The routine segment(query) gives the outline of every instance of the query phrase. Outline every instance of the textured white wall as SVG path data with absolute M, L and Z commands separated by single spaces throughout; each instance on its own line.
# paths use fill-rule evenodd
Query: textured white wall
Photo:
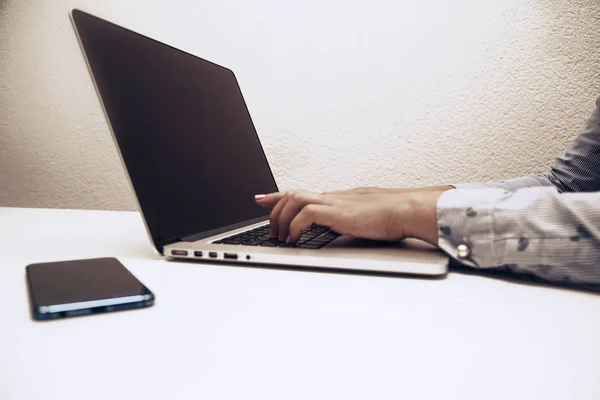
M 136 208 L 68 17 L 68 9 L 78 7 L 235 70 L 280 187 L 319 190 L 365 185 L 412 186 L 501 178 L 544 171 L 575 134 L 593 108 L 595 97 L 600 94 L 600 3 L 596 0 L 302 0 L 270 1 L 214 0 L 196 1 L 120 0 L 36 1 L 0 0 L 0 206 L 120 209 Z

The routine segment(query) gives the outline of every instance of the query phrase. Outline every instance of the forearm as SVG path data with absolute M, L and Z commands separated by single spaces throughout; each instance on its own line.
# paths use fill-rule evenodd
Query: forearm
M 455 189 L 455 187 L 451 185 L 444 185 L 440 186 L 435 186 L 423 187 L 416 190 L 427 192 L 428 191 L 444 191 L 448 190 Z

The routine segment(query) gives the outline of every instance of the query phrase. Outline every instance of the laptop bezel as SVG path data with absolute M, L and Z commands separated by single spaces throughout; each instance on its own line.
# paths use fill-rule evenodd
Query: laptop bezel
M 269 211 L 267 209 L 265 214 L 251 219 L 238 222 L 206 231 L 199 230 L 195 232 L 183 232 L 174 237 L 164 238 L 159 234 L 155 235 L 151 230 L 141 205 L 126 164 L 120 147 L 106 108 L 104 100 L 98 86 L 92 69 L 89 61 L 86 49 L 81 39 L 77 21 L 78 15 L 88 16 L 97 19 L 133 34 L 141 36 L 157 44 L 165 46 L 198 59 L 210 62 L 195 55 L 157 40 L 150 37 L 89 13 L 80 9 L 74 8 L 69 13 L 72 24 L 85 62 L 92 81 L 93 86 L 108 125 L 111 136 L 118 153 L 120 162 L 126 173 L 128 183 L 134 195 L 137 208 L 141 215 L 143 220 L 146 232 L 154 248 L 160 255 L 164 255 L 164 247 L 170 244 L 183 241 L 193 241 L 198 240 L 255 224 L 255 223 L 268 220 Z M 251 123 L 252 127 L 272 180 L 278 192 L 278 186 L 267 158 L 251 115 L 235 74 L 232 70 L 215 63 L 211 63 L 228 70 L 232 73 L 240 93 L 241 98 Z

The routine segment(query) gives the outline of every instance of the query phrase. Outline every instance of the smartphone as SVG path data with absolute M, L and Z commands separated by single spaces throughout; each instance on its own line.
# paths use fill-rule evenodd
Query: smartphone
M 154 304 L 155 297 L 151 291 L 145 286 L 115 258 L 97 258 L 32 264 L 26 267 L 26 274 L 30 298 L 31 311 L 34 319 L 39 320 L 45 320 L 148 307 Z

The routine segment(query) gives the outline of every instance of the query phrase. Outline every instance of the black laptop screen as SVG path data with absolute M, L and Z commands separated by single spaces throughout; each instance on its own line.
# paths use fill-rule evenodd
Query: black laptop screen
M 232 71 L 80 11 L 74 9 L 73 18 L 90 67 L 140 205 L 155 244 L 166 243 L 176 239 L 268 215 L 269 211 L 256 205 L 253 199 L 254 194 L 277 191 L 276 185 L 235 77 Z

